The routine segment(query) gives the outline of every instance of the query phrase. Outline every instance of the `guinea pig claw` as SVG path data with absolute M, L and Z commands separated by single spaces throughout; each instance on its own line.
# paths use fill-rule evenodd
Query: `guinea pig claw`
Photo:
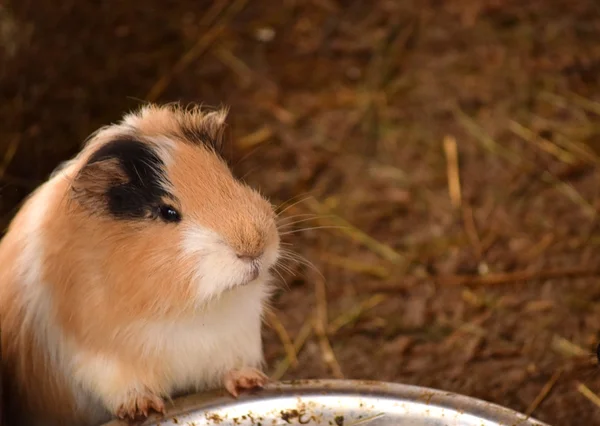
M 137 394 L 131 395 L 129 401 L 120 405 L 116 412 L 116 416 L 121 419 L 135 422 L 147 418 L 152 411 L 165 415 L 165 405 L 162 399 L 150 393 L 144 393 L 142 394 Z
M 240 390 L 249 390 L 258 388 L 262 388 L 265 384 L 269 382 L 269 378 L 262 372 L 254 368 L 244 367 L 245 368 L 231 370 L 225 375 L 224 386 L 227 391 L 234 397 L 237 398 Z

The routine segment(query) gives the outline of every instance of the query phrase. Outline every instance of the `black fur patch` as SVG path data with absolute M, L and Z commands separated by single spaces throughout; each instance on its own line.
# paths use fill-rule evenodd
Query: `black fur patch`
M 127 177 L 128 183 L 119 183 L 108 187 L 105 194 L 108 212 L 118 219 L 139 219 L 156 215 L 164 197 L 170 196 L 164 189 L 161 183 L 167 181 L 164 172 L 164 163 L 153 149 L 141 142 L 127 139 L 121 139 L 110 142 L 103 146 L 90 157 L 88 164 L 93 164 L 105 160 L 116 159 Z
M 205 117 L 201 119 L 186 117 L 182 114 L 177 114 L 176 117 L 178 123 L 177 136 L 183 138 L 183 140 L 195 145 L 208 147 L 214 151 L 217 155 L 222 156 L 222 151 L 226 128 L 224 123 L 218 123 L 216 117 Z M 220 112 L 216 110 L 206 111 L 209 115 Z M 200 114 L 199 110 L 197 113 Z
M 215 150 L 215 152 L 220 153 L 221 151 L 221 141 L 220 137 L 215 137 L 208 132 L 205 128 L 195 126 L 188 123 L 180 123 L 180 127 L 182 135 L 186 140 L 191 142 L 194 144 L 207 146 Z

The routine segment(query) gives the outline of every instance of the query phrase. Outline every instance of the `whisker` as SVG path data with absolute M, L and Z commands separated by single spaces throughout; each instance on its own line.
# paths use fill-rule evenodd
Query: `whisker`
M 287 217 L 278 217 L 277 219 L 277 223 L 278 225 L 283 224 L 281 225 L 288 223 L 289 221 L 301 218 L 311 217 L 315 218 L 318 216 L 310 213 L 305 213 L 307 214 L 300 214 Z
M 239 166 L 242 162 L 248 160 L 251 156 L 255 154 L 261 149 L 265 147 L 265 145 L 263 144 L 259 144 L 261 145 L 256 146 L 240 158 L 232 167 L 232 169 L 234 169 Z
M 280 281 L 287 290 L 289 290 L 289 286 L 281 273 L 275 268 L 273 268 L 273 271 L 279 276 L 280 280 Z
M 297 229 L 298 230 L 287 231 L 279 234 L 283 236 L 300 232 L 319 229 L 344 229 L 348 227 L 340 226 L 315 226 L 317 227 L 312 227 Z
M 321 218 L 308 218 L 306 219 L 298 220 L 290 223 L 286 223 L 281 225 L 282 226 L 278 226 L 278 230 L 280 230 L 286 227 L 288 227 L 301 223 L 314 220 L 318 220 Z
M 299 264 L 309 266 L 314 266 L 308 260 L 299 258 L 287 257 L 283 259 L 286 260 L 287 260 L 292 262 L 296 264 Z
M 308 267 L 312 269 L 320 276 L 324 278 L 324 277 L 321 271 L 310 261 L 303 256 L 297 253 L 289 251 L 284 251 L 282 256 L 287 256 L 287 260 L 292 260 Z
M 303 197 L 312 193 L 310 191 L 306 191 L 308 192 L 305 192 L 294 195 L 286 200 L 280 203 L 276 208 L 280 208 L 287 203 L 292 201 L 298 198 Z
M 291 258 L 301 257 L 301 255 L 290 249 L 284 248 L 283 247 L 280 251 L 280 253 L 282 256 L 293 257 Z
M 291 276 L 296 276 L 298 275 L 298 271 L 292 268 L 292 266 L 287 264 L 284 262 L 280 260 L 280 262 L 279 260 L 275 266 L 275 267 L 280 269 Z M 285 259 L 283 260 L 287 260 L 289 259 Z
M 308 279 L 307 274 L 301 270 L 296 270 L 292 272 L 287 272 L 291 275 L 289 276 L 296 277 L 300 277 L 306 279 Z
M 255 172 L 258 168 L 258 166 L 254 166 L 256 167 L 252 167 L 243 174 L 239 179 L 242 181 L 243 181 L 251 174 Z
M 280 268 L 285 272 L 291 275 L 295 275 L 295 274 L 294 270 L 290 267 L 286 265 L 282 264 L 278 264 L 280 265 L 276 265 Z
M 306 262 L 304 260 L 297 257 L 293 257 L 288 255 L 282 255 L 278 263 L 280 266 L 291 274 L 294 274 L 295 272 L 291 267 L 291 265 L 306 265 Z
M 289 263 L 294 264 L 299 264 L 300 262 L 299 260 L 290 256 L 281 256 L 280 260 L 283 261 L 289 261 Z
M 309 199 L 314 198 L 312 197 L 314 196 L 310 195 L 297 201 L 289 205 L 278 213 L 277 212 L 277 216 L 279 216 L 289 209 L 297 205 L 298 204 L 308 200 Z M 282 203 L 282 205 L 284 204 L 286 203 Z
M 290 253 L 288 253 L 282 252 L 278 261 L 285 260 L 291 261 L 295 263 L 298 263 L 298 259 L 290 255 Z
M 290 249 L 286 248 L 282 248 L 281 251 L 282 253 L 293 254 L 297 254 L 295 250 Z
M 313 216 L 313 217 L 317 216 L 316 214 L 312 213 L 301 213 L 299 214 L 298 214 L 290 216 L 281 216 L 276 219 L 280 220 L 284 220 L 298 217 Z

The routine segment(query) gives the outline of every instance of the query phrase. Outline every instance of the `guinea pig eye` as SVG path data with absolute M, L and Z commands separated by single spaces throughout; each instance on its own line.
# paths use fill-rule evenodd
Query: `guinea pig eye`
M 179 212 L 173 207 L 169 205 L 163 205 L 159 207 L 159 213 L 163 220 L 167 222 L 178 222 L 181 220 L 181 216 Z

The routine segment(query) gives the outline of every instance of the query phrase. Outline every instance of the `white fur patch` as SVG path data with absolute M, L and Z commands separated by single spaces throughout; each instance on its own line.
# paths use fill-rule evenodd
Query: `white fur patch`
M 262 310 L 264 300 L 267 296 L 267 285 L 263 282 L 255 282 L 228 292 L 212 302 L 210 307 L 194 318 L 186 321 L 145 323 L 131 326 L 143 343 L 143 352 L 161 358 L 161 382 L 165 392 L 171 394 L 178 391 L 201 390 L 221 385 L 225 374 L 232 369 L 244 366 L 260 368 L 263 361 L 261 334 Z
M 51 295 L 42 279 L 44 245 L 48 243 L 42 239 L 43 222 L 50 219 L 46 216 L 47 208 L 56 197 L 54 184 L 57 180 L 50 180 L 39 188 L 32 197 L 25 213 L 23 233 L 23 240 L 25 244 L 19 258 L 19 274 L 22 278 L 19 282 L 22 286 L 21 294 L 25 308 L 25 315 L 22 327 L 34 330 L 38 345 L 46 350 L 46 361 L 51 366 L 49 370 L 65 377 L 73 390 L 77 388 L 72 373 L 72 358 L 74 351 L 74 346 L 67 341 L 55 322 Z M 73 392 L 75 406 L 81 410 L 89 410 L 90 400 L 80 392 Z
M 161 388 L 153 391 L 162 393 L 163 397 L 180 392 L 198 391 L 222 386 L 225 374 L 234 368 L 247 367 L 261 368 L 263 361 L 261 330 L 263 301 L 268 295 L 266 282 L 254 282 L 249 285 L 237 288 L 233 291 L 226 293 L 193 319 L 173 321 L 140 322 L 128 325 L 122 332 L 128 334 L 135 342 L 135 346 L 141 345 L 140 359 L 148 357 L 161 360 L 153 371 Z M 122 374 L 124 366 L 106 356 L 93 356 L 81 353 L 77 358 L 81 361 L 80 367 L 76 369 L 75 376 L 85 387 L 102 396 L 104 401 L 114 409 L 125 399 L 128 392 L 137 390 L 138 383 L 124 382 L 126 375 Z
M 215 232 L 197 225 L 192 224 L 183 230 L 183 240 L 182 247 L 185 258 L 192 259 L 196 265 L 194 277 L 199 305 L 203 305 L 228 290 L 237 286 L 244 285 L 251 281 L 252 270 L 248 263 L 239 259 L 234 250 Z M 260 272 L 257 280 L 267 280 L 269 276 L 269 269 L 277 259 L 277 248 L 269 247 L 258 261 L 260 265 Z
M 109 412 L 104 407 L 104 405 L 114 412 L 127 398 L 129 392 L 136 389 L 143 390 L 142 386 L 135 383 L 126 382 L 126 376 L 123 372 L 124 367 L 115 360 L 107 356 L 99 355 L 92 355 L 84 351 L 79 351 L 74 357 L 74 363 L 73 376 L 78 383 L 84 388 L 96 396 L 95 403 L 91 403 L 87 408 L 88 415 L 93 418 L 99 418 L 107 421 L 110 416 Z
M 184 256 L 188 257 L 197 265 L 194 273 L 194 277 L 199 305 L 203 305 L 204 303 L 213 299 L 225 291 L 243 282 L 246 277 L 247 267 L 237 257 L 234 251 L 223 241 L 219 235 L 212 231 L 202 227 L 192 225 L 183 231 L 183 241 L 182 245 Z
M 176 149 L 176 144 L 170 139 L 166 137 L 163 136 L 159 137 L 151 137 L 147 138 L 153 145 L 153 146 L 157 151 L 161 159 L 165 164 L 167 168 L 172 166 L 174 161 L 173 154 Z

